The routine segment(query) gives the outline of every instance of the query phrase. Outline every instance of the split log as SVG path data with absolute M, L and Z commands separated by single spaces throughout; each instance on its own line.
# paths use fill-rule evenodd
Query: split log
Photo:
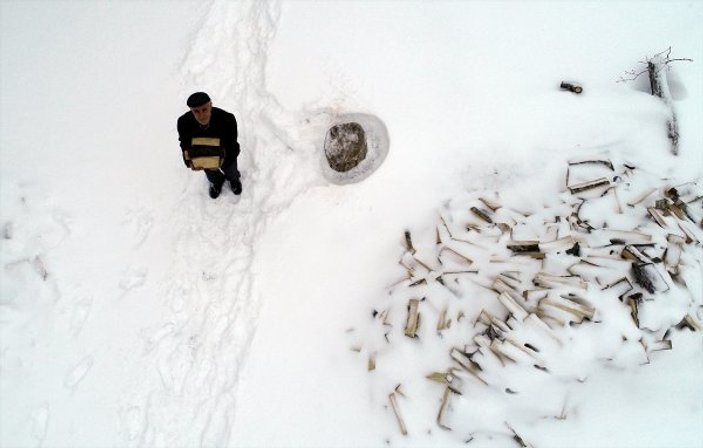
M 639 264 L 650 263 L 653 261 L 636 247 L 632 245 L 628 245 L 624 247 L 621 253 L 622 257 L 630 260 L 634 262 Z
M 456 260 L 457 263 L 471 265 L 475 262 L 472 259 L 462 254 L 456 250 L 448 246 L 444 246 L 439 252 L 438 257 L 439 255 L 439 260 L 440 264 L 444 265 L 443 258 L 443 254 L 445 261 L 449 261 Z M 450 257 L 444 256 L 445 251 L 449 253 Z
M 560 346 L 564 344 L 554 333 L 551 327 L 541 319 L 538 315 L 534 313 L 530 313 L 523 323 L 529 326 L 530 325 L 539 330 L 544 334 L 548 336 L 553 340 Z
M 669 286 L 661 276 L 653 263 L 633 263 L 632 268 L 633 277 L 636 283 L 653 295 L 657 291 L 665 291 L 669 290 Z
M 417 337 L 417 331 L 420 324 L 419 303 L 419 299 L 410 299 L 408 305 L 408 313 L 405 330 L 405 335 L 409 337 L 413 338 Z
M 533 283 L 537 286 L 547 288 L 563 287 L 566 286 L 586 290 L 589 285 L 578 276 L 562 276 L 550 274 L 544 272 L 540 272 L 534 277 Z
M 497 211 L 500 207 L 501 209 L 501 204 L 496 201 L 489 198 L 484 197 L 480 197 L 479 200 L 480 201 L 493 212 Z
M 444 424 L 444 420 L 446 409 L 447 409 L 450 396 L 450 388 L 445 388 L 445 389 L 440 407 L 436 420 L 439 427 L 446 430 L 451 430 L 451 428 Z
M 593 180 L 569 186 L 568 188 L 572 194 L 576 194 L 601 187 L 610 185 L 610 181 L 605 177 Z
M 519 346 L 511 341 L 506 339 L 504 342 L 492 341 L 491 348 L 505 358 L 516 363 L 523 363 L 529 365 L 531 365 L 537 362 L 541 365 L 541 361 L 528 352 L 525 348 Z
M 405 230 L 404 234 L 406 246 L 406 250 L 412 254 L 414 255 L 416 251 L 413 246 L 410 232 L 409 230 Z
M 542 259 L 546 256 L 540 249 L 539 245 L 539 241 L 531 241 L 511 241 L 506 244 L 506 247 L 512 251 L 516 255 L 524 255 L 532 257 L 538 259 Z
M 627 301 L 630 308 L 630 313 L 633 320 L 637 328 L 639 328 L 640 324 L 638 316 L 639 309 L 638 308 L 639 302 L 642 296 L 634 295 L 635 294 L 628 296 Z
M 540 250 L 539 245 L 539 241 L 531 240 L 526 241 L 511 241 L 506 244 L 507 248 L 516 253 L 535 252 L 539 252 Z
M 490 224 L 493 224 L 493 219 L 491 218 L 491 214 L 487 211 L 474 206 L 470 208 L 471 212 L 477 216 L 484 221 Z
M 528 313 L 511 295 L 506 292 L 499 293 L 498 299 L 506 308 L 517 320 L 522 321 L 527 317 Z
M 577 320 L 576 322 L 581 322 L 585 319 L 592 320 L 595 314 L 595 308 L 584 300 L 574 297 L 561 295 L 557 297 L 549 297 L 539 301 L 539 306 L 544 309 L 545 306 L 549 306 L 557 308 L 567 312 L 574 316 Z
M 633 287 L 632 283 L 628 279 L 623 277 L 615 282 L 606 286 L 603 291 L 607 290 L 614 293 L 618 295 L 618 299 L 622 300 L 623 296 L 631 291 L 632 291 Z
M 579 256 L 579 243 L 575 241 L 571 235 L 568 235 L 551 241 L 543 242 L 539 242 L 539 247 L 546 252 L 554 252 L 558 251 L 563 250 L 567 253 L 575 256 Z
M 644 347 L 647 352 L 667 350 L 672 350 L 672 340 L 663 339 L 663 340 L 658 341 L 648 344 L 645 342 L 643 342 Z
M 400 413 L 399 407 L 397 403 L 395 392 L 392 392 L 389 396 L 390 404 L 395 416 L 397 421 L 402 435 L 407 435 L 408 433 L 407 428 L 403 419 Z
M 649 190 L 631 201 L 627 203 L 628 206 L 633 207 L 643 202 L 644 201 L 655 192 L 658 190 L 654 188 L 650 190 Z
M 453 392 L 459 395 L 462 395 L 461 389 L 462 391 L 463 381 L 455 374 L 451 368 L 448 372 L 435 372 L 425 377 L 433 381 L 440 383 L 444 385 Z
M 648 244 L 652 242 L 652 235 L 633 230 L 599 229 L 593 231 L 591 237 L 591 247 L 596 247 L 601 243 L 620 244 L 624 245 L 629 244 L 639 245 L 644 244 Z
M 523 291 L 523 296 L 526 301 L 531 302 L 537 301 L 541 299 L 546 297 L 549 293 L 550 289 L 532 289 Z
M 528 448 L 529 446 L 524 440 L 523 438 L 519 436 L 515 430 L 506 422 L 505 423 L 506 425 L 513 435 L 513 440 L 519 444 L 521 448 Z
M 614 167 L 611 160 L 605 159 L 572 159 L 567 162 L 569 166 L 589 164 L 600 164 L 605 166 L 614 172 Z
M 493 281 L 492 287 L 496 292 L 501 293 L 506 293 L 514 297 L 518 298 L 520 297 L 519 284 L 515 285 L 509 280 L 504 277 L 499 276 Z
M 683 250 L 682 245 L 674 243 L 670 243 L 667 248 L 664 255 L 664 263 L 666 267 L 667 271 L 670 275 L 675 276 L 679 275 L 679 268 L 681 257 Z
M 684 328 L 688 328 L 692 331 L 701 331 L 701 325 L 688 313 L 681 321 L 681 322 L 676 325 L 675 328 L 680 330 Z
M 657 208 L 653 207 L 648 207 L 647 210 L 649 214 L 658 225 L 663 228 L 667 228 L 668 224 L 663 214 Z
M 483 383 L 488 384 L 478 375 L 482 370 L 479 364 L 478 364 L 469 358 L 469 355 L 455 348 L 453 348 L 450 353 L 450 357 L 455 361 L 466 371 L 475 377 Z
M 686 244 L 699 244 L 700 240 L 694 233 L 691 229 L 689 229 L 686 222 L 678 221 L 678 226 L 685 236 Z
M 450 328 L 451 324 L 451 319 L 447 319 L 447 313 L 448 311 L 446 307 L 440 312 L 440 313 L 437 326 L 437 331 L 440 332 L 449 328 Z

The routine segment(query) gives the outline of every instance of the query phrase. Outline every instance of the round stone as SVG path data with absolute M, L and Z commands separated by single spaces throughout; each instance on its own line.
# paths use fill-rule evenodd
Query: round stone
M 356 167 L 366 158 L 367 152 L 367 145 L 366 134 L 362 126 L 355 122 L 349 122 L 334 125 L 328 131 L 325 139 L 324 148 L 325 154 L 330 168 L 338 172 L 346 172 Z

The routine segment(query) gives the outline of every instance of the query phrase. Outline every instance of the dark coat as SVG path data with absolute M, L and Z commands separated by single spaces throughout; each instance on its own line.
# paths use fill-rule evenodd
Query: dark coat
M 240 148 L 237 140 L 238 136 L 237 123 L 234 115 L 228 112 L 212 106 L 211 120 L 207 128 L 204 130 L 196 120 L 192 112 L 187 112 L 178 118 L 177 127 L 181 149 L 184 150 L 189 149 L 193 137 L 211 137 L 220 138 L 221 143 L 225 150 L 225 158 L 223 166 L 228 166 L 235 161 L 240 152 Z M 184 162 L 188 167 L 189 165 L 184 156 Z

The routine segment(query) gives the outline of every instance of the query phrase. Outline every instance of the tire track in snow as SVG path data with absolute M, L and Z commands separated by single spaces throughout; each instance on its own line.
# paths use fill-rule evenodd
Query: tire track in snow
M 236 199 L 226 187 L 218 201 L 209 200 L 202 175 L 190 176 L 189 186 L 173 209 L 173 226 L 178 229 L 171 268 L 166 280 L 165 302 L 167 314 L 146 337 L 144 352 L 145 362 L 144 382 L 124 409 L 130 410 L 123 422 L 123 436 L 129 446 L 225 446 L 229 444 L 236 413 L 236 391 L 240 373 L 253 341 L 262 300 L 255 292 L 252 266 L 256 245 L 270 220 L 303 192 L 321 179 L 314 169 L 314 145 L 295 151 L 290 143 L 301 139 L 289 134 L 296 129 L 293 117 L 284 111 L 265 87 L 265 71 L 268 46 L 275 33 L 280 8 L 276 2 L 215 2 L 183 64 L 183 75 L 187 82 L 184 95 L 195 89 L 207 90 L 219 103 L 232 102 L 239 123 L 244 193 Z

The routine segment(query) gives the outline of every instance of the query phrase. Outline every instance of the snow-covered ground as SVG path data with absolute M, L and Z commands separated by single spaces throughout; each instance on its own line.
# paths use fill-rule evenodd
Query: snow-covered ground
M 210 2 L 2 2 L 0 11 L 0 446 L 465 446 L 579 446 L 703 446 L 703 332 L 674 331 L 671 351 L 621 353 L 612 365 L 601 361 L 620 346 L 612 334 L 633 335 L 632 322 L 601 310 L 605 328 L 614 333 L 556 329 L 573 338 L 575 350 L 553 351 L 575 363 L 559 378 L 500 377 L 530 387 L 516 400 L 466 376 L 464 395 L 451 398 L 446 431 L 435 422 L 443 389 L 423 377 L 449 367 L 449 344 L 461 336 L 406 338 L 401 334 L 383 345 L 373 311 L 404 304 L 391 286 L 402 276 L 403 232 L 409 229 L 418 248 L 433 247 L 439 212 L 454 216 L 477 195 L 499 193 L 502 199 L 537 216 L 546 216 L 563 194 L 567 160 L 595 157 L 636 165 L 654 189 L 699 180 L 703 171 L 703 2 Z M 204 178 L 183 168 L 174 125 L 190 92 L 208 91 L 214 104 L 236 114 L 239 124 L 244 191 L 240 199 L 229 194 L 210 200 Z M 324 133 L 339 115 L 361 113 L 380 117 L 389 132 L 390 149 L 380 168 L 362 181 L 341 186 L 327 181 L 320 166 Z M 629 82 L 615 82 L 670 45 L 673 58 L 693 58 L 671 64 L 670 83 L 681 132 L 679 157 L 671 156 L 665 130 L 667 107 L 649 94 L 646 75 Z M 702 321 L 701 244 L 686 245 L 685 283 L 653 300 L 668 320 L 684 311 Z M 409 432 L 402 435 L 388 400 L 393 392 Z M 559 89 L 561 80 L 579 83 L 585 91 L 580 96 Z M 371 353 L 378 353 L 376 370 L 366 368 Z M 463 302 L 468 315 L 482 310 Z M 542 413 L 557 406 L 560 418 Z M 405 313 L 392 318 L 405 325 Z

